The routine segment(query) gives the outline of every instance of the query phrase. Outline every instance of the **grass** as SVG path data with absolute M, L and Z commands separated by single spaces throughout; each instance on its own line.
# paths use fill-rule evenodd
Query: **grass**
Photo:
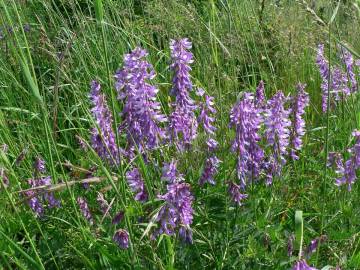
M 290 234 L 300 235 L 295 216 L 297 210 L 303 211 L 301 236 L 304 248 L 315 237 L 325 234 L 329 238 L 308 261 L 318 268 L 340 265 L 344 269 L 360 269 L 359 205 L 360 186 L 356 182 L 351 192 L 335 186 L 335 173 L 323 165 L 329 150 L 344 152 L 351 143 L 351 131 L 360 127 L 360 105 L 358 96 L 344 101 L 327 115 L 321 112 L 321 80 L 315 62 L 317 43 L 324 43 L 330 49 L 331 62 L 340 64 L 336 46 L 343 43 L 356 55 L 360 54 L 359 29 L 355 28 L 360 19 L 356 1 L 288 1 L 188 0 L 151 1 L 73 0 L 26 1 L 0 0 L 0 27 L 12 26 L 15 30 L 0 41 L 0 144 L 5 143 L 10 147 L 7 153 L 1 153 L 1 166 L 5 167 L 10 179 L 10 188 L 0 190 L 0 266 L 6 269 L 153 269 L 290 269 L 298 256 L 287 257 L 287 242 Z M 123 55 L 139 44 L 149 51 L 149 60 L 157 71 L 156 84 L 160 90 L 158 95 L 164 111 L 170 113 L 168 94 L 171 84 L 169 39 L 189 36 L 192 42 L 195 59 L 191 73 L 194 84 L 215 97 L 217 113 L 217 137 L 221 147 L 217 154 L 222 163 L 214 187 L 200 188 L 197 184 L 206 156 L 203 152 L 203 134 L 195 141 L 193 151 L 179 154 L 168 146 L 151 154 L 149 163 L 138 157 L 135 161 L 143 175 L 147 186 L 163 192 L 165 188 L 161 181 L 159 165 L 173 157 L 179 159 L 179 169 L 191 185 L 194 196 L 194 245 L 184 245 L 178 237 L 161 236 L 157 241 L 150 240 L 148 231 L 152 225 L 151 218 L 161 205 L 155 195 L 144 205 L 137 203 L 123 178 L 130 165 L 124 162 L 115 170 L 101 161 L 94 151 L 84 152 L 79 146 L 76 136 L 89 140 L 89 128 L 94 124 L 89 108 L 89 82 L 94 79 L 101 81 L 117 123 L 122 122 L 119 113 L 122 105 L 117 101 L 112 74 L 122 65 Z M 270 97 L 279 89 L 292 94 L 297 81 L 305 82 L 312 101 L 306 115 L 307 131 L 300 160 L 286 165 L 283 175 L 270 188 L 261 183 L 248 190 L 249 196 L 242 207 L 234 206 L 227 194 L 226 181 L 237 179 L 234 171 L 236 156 L 229 151 L 230 141 L 234 134 L 228 129 L 229 111 L 244 90 L 254 91 L 261 78 L 266 84 L 266 97 Z M 44 158 L 54 183 L 85 179 L 86 174 L 63 165 L 68 161 L 75 166 L 87 169 L 97 165 L 96 175 L 107 178 L 100 184 L 95 184 L 86 190 L 79 185 L 69 185 L 56 195 L 62 201 L 62 208 L 47 211 L 43 218 L 36 218 L 26 204 L 22 203 L 18 191 L 28 188 L 26 181 L 33 173 L 32 164 L 37 155 Z M 114 198 L 111 214 L 124 209 L 126 218 L 120 226 L 113 226 L 108 218 L 103 221 L 96 202 L 96 191 L 106 186 L 113 187 L 105 194 L 109 202 Z M 130 231 L 131 244 L 128 250 L 120 250 L 112 240 L 115 230 L 121 227 Z M 76 196 L 86 196 L 96 224 L 91 227 L 82 216 L 76 203 Z M 22 162 L 16 162 L 24 149 L 28 149 Z M 25 32 L 21 25 L 30 24 L 31 32 Z M 117 134 L 117 140 L 122 143 L 124 138 Z M 315 15 L 326 24 L 321 25 Z M 112 174 L 119 178 L 113 182 Z

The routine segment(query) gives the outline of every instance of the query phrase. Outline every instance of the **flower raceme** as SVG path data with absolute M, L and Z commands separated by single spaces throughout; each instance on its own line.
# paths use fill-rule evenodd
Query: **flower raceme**
M 136 146 L 138 151 L 142 152 L 146 150 L 151 150 L 158 146 L 162 140 L 166 138 L 165 130 L 159 124 L 167 121 L 166 117 L 160 111 L 161 106 L 156 97 L 159 90 L 149 82 L 155 78 L 155 72 L 152 66 L 146 59 L 148 55 L 147 51 L 138 47 L 134 49 L 131 53 L 125 55 L 123 67 L 116 72 L 115 76 L 116 82 L 115 86 L 118 93 L 118 99 L 124 102 L 124 106 L 121 115 L 123 121 L 119 128 L 120 132 L 124 131 L 126 133 L 130 150 L 134 151 Z
M 289 118 L 290 110 L 285 108 L 285 103 L 287 99 L 282 91 L 278 91 L 267 103 L 267 108 L 265 111 L 265 136 L 267 143 L 272 149 L 268 164 L 266 164 L 268 170 L 267 175 L 267 183 L 270 184 L 272 183 L 273 176 L 280 176 L 282 169 L 286 162 L 287 147 L 289 146 L 289 139 L 291 122 Z
M 191 243 L 192 241 L 192 234 L 190 226 L 192 224 L 193 216 L 193 210 L 192 205 L 194 198 L 190 191 L 190 185 L 184 182 L 183 176 L 177 172 L 176 165 L 177 163 L 174 159 L 172 162 L 164 165 L 162 179 L 167 181 L 167 192 L 163 195 L 159 195 L 159 199 L 163 200 L 164 204 L 157 215 L 156 220 L 159 224 L 159 228 L 154 232 L 153 237 L 164 233 L 168 235 L 174 235 L 177 227 L 179 230 L 179 234 L 183 239 L 185 241 Z
M 344 162 L 343 161 L 342 157 L 338 157 L 336 160 L 337 169 L 336 171 L 339 175 L 339 176 L 336 180 L 336 185 L 338 186 L 347 185 L 349 191 L 351 191 L 352 187 L 352 186 L 355 182 L 357 178 L 356 172 L 360 167 L 360 131 L 356 130 L 354 131 L 353 131 L 352 135 L 355 141 L 355 143 L 348 151 L 350 155 L 350 158 Z
M 91 85 L 91 89 L 90 98 L 93 106 L 91 110 L 94 119 L 97 126 L 91 129 L 91 140 L 92 146 L 95 151 L 103 160 L 108 162 L 113 165 L 119 162 L 119 149 L 117 145 L 116 146 L 115 134 L 112 127 L 113 122 L 111 113 L 107 103 L 105 95 L 101 92 L 101 88 L 100 84 L 96 81 L 92 81 Z
M 197 131 L 198 125 L 196 120 L 195 111 L 196 107 L 194 100 L 191 99 L 190 92 L 193 88 L 190 76 L 190 72 L 191 68 L 190 65 L 193 61 L 193 54 L 189 51 L 192 46 L 191 42 L 185 38 L 186 39 L 175 40 L 171 40 L 170 44 L 171 56 L 171 63 L 170 68 L 174 73 L 172 83 L 171 95 L 175 96 L 175 102 L 173 105 L 173 111 L 170 116 L 170 120 L 169 129 L 170 137 L 177 145 L 181 149 L 191 144 L 191 143 L 197 136 Z M 212 119 L 207 117 L 206 111 L 203 111 L 203 117 L 206 117 L 205 129 L 212 131 L 213 129 L 211 125 Z M 210 98 L 208 105 L 212 106 Z
M 249 182 L 251 182 L 259 177 L 260 172 L 264 156 L 264 152 L 260 146 L 259 143 L 261 139 L 260 133 L 260 129 L 263 119 L 258 108 L 254 105 L 254 96 L 250 93 L 244 93 L 243 97 L 232 109 L 230 113 L 230 127 L 235 128 L 235 138 L 232 143 L 232 151 L 237 154 L 237 176 L 240 181 L 240 185 L 243 189 Z
M 44 205 L 47 205 L 48 208 L 60 207 L 60 201 L 56 199 L 53 193 L 41 190 L 29 190 L 24 193 L 29 198 L 27 202 L 29 206 L 34 212 L 35 216 L 40 217 L 45 213 Z M 51 176 L 42 176 L 41 174 L 46 172 L 46 165 L 44 160 L 40 158 L 37 158 L 34 163 L 34 178 L 28 179 L 28 183 L 32 189 L 41 186 L 51 186 Z
M 142 202 L 146 202 L 148 198 L 148 194 L 146 190 L 144 182 L 142 178 L 138 169 L 136 168 L 134 168 L 126 173 L 126 178 L 132 192 L 136 193 L 135 198 L 135 200 Z
M 307 85 L 299 83 L 297 86 L 297 92 L 292 102 L 292 116 L 293 118 L 291 132 L 291 147 L 290 154 L 291 158 L 295 160 L 299 159 L 299 158 L 296 152 L 301 149 L 303 144 L 302 139 L 305 133 L 305 120 L 302 118 L 305 113 L 305 109 L 309 104 L 309 96 L 304 90 Z

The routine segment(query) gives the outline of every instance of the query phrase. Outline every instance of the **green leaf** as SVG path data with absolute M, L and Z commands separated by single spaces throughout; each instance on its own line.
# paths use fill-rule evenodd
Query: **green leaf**
M 299 258 L 301 257 L 303 240 L 303 211 L 299 210 L 298 209 L 295 213 L 295 247 L 298 251 L 299 249 Z

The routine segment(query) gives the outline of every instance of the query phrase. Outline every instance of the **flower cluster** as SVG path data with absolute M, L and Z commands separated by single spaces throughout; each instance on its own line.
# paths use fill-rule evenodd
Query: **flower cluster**
M 130 53 L 125 55 L 124 60 L 123 68 L 118 70 L 115 75 L 117 92 L 119 100 L 124 102 L 122 114 L 123 123 L 119 126 L 119 132 L 124 131 L 127 135 L 129 146 L 132 151 L 137 150 L 141 152 L 157 147 L 162 140 L 166 137 L 165 131 L 158 125 L 168 119 L 160 112 L 161 104 L 156 100 L 156 96 L 159 90 L 148 82 L 155 78 L 155 72 L 152 66 L 146 59 L 148 54 L 146 50 L 140 48 L 136 48 Z
M 293 270 L 317 270 L 316 268 L 312 267 L 309 266 L 305 260 L 301 259 L 302 260 L 297 261 L 292 269 Z
M 99 203 L 100 209 L 103 215 L 105 215 L 109 216 L 110 205 L 109 204 L 104 197 L 103 193 L 99 192 L 97 194 L 97 200 L 96 198 L 98 205 Z
M 208 183 L 214 185 L 215 185 L 215 182 L 214 177 L 216 174 L 218 170 L 219 165 L 221 161 L 214 155 L 206 159 L 205 164 L 205 166 L 202 174 L 199 180 L 199 185 L 202 186 L 206 183 Z
M 260 110 L 255 106 L 254 97 L 251 93 L 244 93 L 243 97 L 232 109 L 230 113 L 230 127 L 234 127 L 236 133 L 234 141 L 232 143 L 232 150 L 237 153 L 237 175 L 240 182 L 240 186 L 243 188 L 250 182 L 254 180 L 259 176 L 262 162 L 264 157 L 264 153 L 259 144 L 261 138 L 259 132 L 262 121 L 262 117 L 260 114 Z
M 129 235 L 127 231 L 123 229 L 120 229 L 116 231 L 113 237 L 113 241 L 117 243 L 119 247 L 123 249 L 127 249 L 129 246 Z
M 289 119 L 290 110 L 285 108 L 285 103 L 288 99 L 284 96 L 283 92 L 279 91 L 268 101 L 267 108 L 265 112 L 265 123 L 266 131 L 265 133 L 267 144 L 272 147 L 272 154 L 269 158 L 267 178 L 267 183 L 272 183 L 273 176 L 280 176 L 283 166 L 286 162 L 285 157 L 287 153 L 287 148 L 289 145 L 289 139 L 291 122 Z
M 195 113 L 194 112 L 196 108 L 195 102 L 190 98 L 190 92 L 193 86 L 191 81 L 190 74 L 191 69 L 190 65 L 193 61 L 193 56 L 190 50 L 192 46 L 191 42 L 185 38 L 186 39 L 175 40 L 171 40 L 170 45 L 172 63 L 170 67 L 174 71 L 173 81 L 173 85 L 170 93 L 175 96 L 176 99 L 173 105 L 174 109 L 170 117 L 169 131 L 172 140 L 177 144 L 180 149 L 188 145 L 196 138 L 198 125 L 196 119 Z M 207 118 L 207 128 L 211 129 L 211 122 Z
M 210 156 L 206 159 L 204 169 L 201 176 L 199 180 L 199 185 L 203 186 L 206 182 L 213 185 L 215 184 L 214 178 L 217 173 L 220 162 L 221 162 L 216 156 L 213 152 L 217 149 L 218 143 L 215 139 L 209 137 L 206 141 L 206 145 L 207 145 Z M 215 119 L 213 115 L 216 113 L 216 109 L 214 107 L 214 98 L 208 95 L 205 95 L 205 102 L 201 104 L 201 108 L 199 117 L 198 121 L 203 127 L 205 131 L 209 136 L 213 136 L 217 129 L 214 125 Z M 202 96 L 204 93 L 203 89 L 202 91 L 198 91 L 198 95 Z
M 296 152 L 301 149 L 303 144 L 302 139 L 305 133 L 305 120 L 302 118 L 305 113 L 305 109 L 309 104 L 309 96 L 304 90 L 307 85 L 299 83 L 297 86 L 297 93 L 293 101 L 292 112 L 293 119 L 291 133 L 291 146 L 290 155 L 292 159 L 296 160 L 299 158 Z
M 324 54 L 324 45 L 319 43 L 318 48 L 316 62 L 319 68 L 320 75 L 322 79 L 321 87 L 322 91 L 322 109 L 324 113 L 327 109 L 328 95 L 331 99 L 333 95 L 336 102 L 351 94 L 352 93 L 357 92 L 358 86 L 354 69 L 354 65 L 357 65 L 357 63 L 353 58 L 352 54 L 348 50 L 343 47 L 339 47 L 340 54 L 340 58 L 345 66 L 345 71 L 339 66 L 330 66 L 329 62 L 326 58 Z
M 319 245 L 319 243 L 323 243 L 327 240 L 327 236 L 326 235 L 322 235 L 322 236 L 316 238 L 312 240 L 311 241 L 307 248 L 305 252 L 305 255 L 309 258 L 311 254 L 315 252 L 317 249 Z
M 103 159 L 107 161 L 111 164 L 115 164 L 119 162 L 119 149 L 116 143 L 115 134 L 112 127 L 112 115 L 108 106 L 105 95 L 100 92 L 101 86 L 97 81 L 92 81 L 91 85 L 91 89 L 90 98 L 92 102 L 93 107 L 91 111 L 97 126 L 91 129 L 91 136 L 92 146 L 96 153 Z
M 234 183 L 235 182 L 230 182 L 228 187 L 228 191 L 231 198 L 234 202 L 240 206 L 242 205 L 242 201 L 248 197 L 248 195 L 241 192 L 240 186 Z
M 343 161 L 341 157 L 337 156 L 337 158 L 334 158 L 336 162 L 337 168 L 336 172 L 340 175 L 336 180 L 336 185 L 339 186 L 346 185 L 348 186 L 348 190 L 351 191 L 352 186 L 356 180 L 357 179 L 356 172 L 360 167 L 360 131 L 356 130 L 352 132 L 355 142 L 355 143 L 348 151 L 350 155 L 350 158 L 345 161 L 345 164 Z
M 356 79 L 356 75 L 354 71 L 354 60 L 352 54 L 345 48 L 340 46 L 339 51 L 340 49 L 340 57 L 344 64 L 345 64 L 346 70 L 347 75 L 351 85 L 351 92 L 356 92 L 358 87 L 358 84 Z
M 37 190 L 28 190 L 23 194 L 29 198 L 27 202 L 29 206 L 34 212 L 37 217 L 43 216 L 45 210 L 44 205 L 50 208 L 60 207 L 60 201 L 56 199 L 52 192 L 45 191 L 41 188 Z M 46 187 L 51 185 L 51 176 L 41 176 L 41 173 L 46 173 L 45 161 L 38 157 L 34 163 L 35 176 L 27 181 L 31 188 Z
M 88 206 L 88 204 L 85 198 L 81 197 L 78 197 L 77 200 L 77 202 L 79 206 L 81 212 L 84 217 L 89 223 L 91 226 L 94 222 L 93 221 L 92 215 Z
M 168 235 L 174 235 L 176 228 L 179 228 L 179 235 L 186 241 L 190 243 L 192 242 L 192 234 L 190 226 L 192 224 L 193 214 L 192 203 L 194 199 L 190 191 L 190 185 L 184 182 L 182 175 L 177 173 L 176 168 L 176 162 L 172 161 L 170 164 L 166 164 L 162 178 L 168 181 L 167 188 L 167 193 L 163 195 L 159 195 L 159 199 L 163 200 L 164 204 L 161 208 L 155 219 L 159 224 L 160 227 L 154 232 L 153 237 L 164 233 Z
M 148 198 L 148 194 L 145 187 L 144 182 L 142 178 L 138 169 L 136 168 L 135 168 L 126 173 L 126 178 L 132 192 L 136 193 L 135 198 L 135 200 L 142 202 L 146 202 Z

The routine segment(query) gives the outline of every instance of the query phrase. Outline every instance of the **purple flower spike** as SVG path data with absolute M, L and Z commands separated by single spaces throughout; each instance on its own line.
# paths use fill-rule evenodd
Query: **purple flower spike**
M 292 269 L 293 270 L 317 270 L 316 268 L 312 267 L 311 267 L 307 264 L 305 260 L 302 259 L 302 260 L 297 261 Z
M 218 146 L 218 142 L 215 139 L 211 138 L 206 141 L 206 145 L 208 146 L 208 151 L 211 152 L 215 151 L 216 150 Z
M 36 217 L 41 217 L 44 213 L 44 208 L 40 198 L 37 196 L 33 196 L 37 193 L 36 192 L 31 190 L 32 191 L 29 191 L 25 192 L 25 196 L 29 197 L 33 197 L 27 201 L 30 208 L 34 211 Z M 28 182 L 31 188 L 36 187 L 40 185 L 38 180 L 33 179 L 29 179 Z
M 142 178 L 138 169 L 136 168 L 135 168 L 132 170 L 127 172 L 126 174 L 126 178 L 132 192 L 136 193 L 135 198 L 135 200 L 142 202 L 146 202 L 148 200 L 148 196 L 147 192 L 145 188 L 144 182 Z
M 242 205 L 242 201 L 248 197 L 248 195 L 246 194 L 241 193 L 240 187 L 236 184 L 230 181 L 228 191 L 231 198 L 234 202 L 240 206 Z
M 110 208 L 109 204 L 104 197 L 103 193 L 99 192 L 97 194 L 97 199 L 96 199 L 100 207 L 100 209 L 103 215 L 105 215 L 105 214 L 109 216 L 109 212 Z
M 264 82 L 261 80 L 257 88 L 256 89 L 255 99 L 255 103 L 257 107 L 261 108 L 265 106 L 265 91 Z
M 216 109 L 212 106 L 214 106 L 214 98 L 210 96 L 206 95 L 205 96 L 205 103 L 201 105 L 201 109 L 198 121 L 200 124 L 201 122 L 203 126 L 205 131 L 209 134 L 214 134 L 215 130 L 216 132 L 216 128 L 213 124 L 215 120 L 214 118 L 209 115 L 214 114 L 216 113 Z
M 323 243 L 327 240 L 327 236 L 326 235 L 322 235 L 322 236 L 316 238 L 312 240 L 311 241 L 305 252 L 306 256 L 309 258 L 311 254 L 315 252 L 318 247 L 319 243 Z
M 101 87 L 99 83 L 95 81 L 92 81 L 91 86 L 91 90 L 90 97 L 93 107 L 91 110 L 97 127 L 91 128 L 91 135 L 92 147 L 101 158 L 106 161 L 113 165 L 119 162 L 118 146 L 116 145 L 115 134 L 112 127 L 112 115 L 107 103 L 105 95 L 100 92 Z
M 29 207 L 34 211 L 36 217 L 41 217 L 44 213 L 44 209 L 42 204 L 38 198 L 36 197 L 32 197 L 28 202 Z M 26 195 L 28 196 L 33 195 L 29 192 L 27 192 Z
M 178 181 L 177 165 L 177 161 L 173 159 L 170 163 L 165 163 L 162 169 L 162 173 L 161 180 L 165 181 L 169 183 L 173 183 Z
M 294 249 L 294 244 L 295 238 L 294 234 L 291 234 L 288 239 L 287 248 L 287 254 L 290 258 L 292 256 Z
M 322 80 L 321 86 L 322 92 L 322 111 L 326 113 L 327 107 L 327 103 L 329 86 L 328 81 L 329 83 L 329 77 L 331 73 L 330 68 L 330 66 L 324 55 L 324 45 L 319 43 L 318 48 L 316 62 L 319 68 L 319 70 Z
M 289 136 L 290 132 L 289 128 L 291 125 L 289 118 L 290 111 L 285 109 L 285 103 L 287 99 L 284 95 L 282 91 L 279 91 L 269 100 L 267 105 L 268 107 L 265 111 L 265 125 L 266 129 L 265 134 L 268 145 L 272 147 L 272 155 L 269 159 L 267 166 L 268 170 L 267 183 L 270 184 L 272 183 L 272 178 L 274 175 L 279 176 L 281 172 L 283 166 L 286 162 L 285 156 L 287 152 L 287 148 L 289 145 Z
M 41 189 L 37 195 L 37 191 L 31 191 L 33 190 L 25 192 L 25 196 L 30 197 L 32 198 L 28 200 L 28 204 L 33 211 L 34 211 L 36 216 L 39 217 L 43 215 L 45 210 L 44 208 L 44 204 L 46 204 L 48 208 L 51 208 L 60 207 L 60 201 L 55 198 L 53 193 L 49 192 L 45 192 L 41 194 L 42 189 Z M 28 182 L 31 188 L 42 186 L 50 186 L 51 184 L 51 177 L 49 176 L 48 176 L 36 179 L 29 179 Z
M 44 173 L 46 172 L 45 161 L 41 158 L 39 157 L 35 159 L 34 166 L 35 172 L 38 176 L 38 174 Z
M 201 176 L 199 181 L 199 185 L 202 186 L 206 183 L 208 183 L 212 185 L 215 185 L 215 182 L 214 177 L 217 173 L 219 165 L 221 161 L 215 156 L 213 156 L 206 159 L 204 170 Z
M 301 150 L 303 142 L 302 143 L 302 138 L 305 134 L 305 122 L 303 116 L 305 113 L 305 109 L 309 104 L 309 95 L 304 90 L 307 85 L 299 83 L 297 86 L 297 93 L 293 101 L 292 108 L 293 121 L 292 125 L 291 136 L 291 145 L 292 149 L 290 150 L 290 154 L 291 158 L 295 160 L 299 159 L 299 158 L 296 152 Z
M 115 75 L 116 83 L 116 88 L 118 92 L 118 99 L 124 103 L 122 114 L 123 122 L 119 128 L 119 131 L 125 131 L 128 139 L 129 146 L 129 150 L 133 152 L 136 148 L 141 152 L 156 148 L 166 138 L 165 131 L 158 125 L 167 121 L 166 117 L 161 113 L 161 104 L 157 101 L 156 97 L 159 90 L 149 82 L 155 78 L 155 72 L 153 66 L 145 59 L 148 55 L 147 51 L 140 48 L 136 48 L 130 53 L 125 55 L 123 68 L 118 70 Z
M 173 162 L 167 165 L 163 173 L 163 178 L 168 181 L 167 188 L 167 193 L 163 195 L 159 195 L 159 199 L 163 200 L 164 204 L 161 208 L 155 219 L 159 223 L 159 227 L 153 234 L 153 238 L 164 233 L 168 235 L 174 235 L 176 228 L 179 228 L 179 234 L 185 241 L 191 243 L 192 241 L 192 233 L 190 228 L 193 218 L 193 214 L 192 203 L 194 199 L 190 191 L 190 185 L 184 182 L 182 175 L 177 173 L 176 168 L 174 169 L 175 160 Z
M 356 130 L 352 133 L 352 134 L 355 140 L 355 143 L 348 151 L 351 155 L 349 159 L 345 161 L 344 165 L 341 158 L 339 159 L 337 163 L 337 171 L 336 171 L 340 176 L 340 177 L 336 179 L 336 184 L 337 186 L 346 185 L 348 186 L 348 190 L 351 191 L 352 187 L 356 180 L 357 179 L 356 170 L 360 168 L 360 131 Z
M 192 84 L 190 76 L 190 72 L 191 68 L 190 65 L 193 61 L 193 56 L 190 50 L 192 46 L 190 40 L 186 39 L 175 40 L 171 40 L 170 45 L 172 63 L 170 67 L 174 72 L 173 83 L 171 94 L 175 96 L 176 100 L 174 106 L 175 107 L 170 117 L 170 122 L 169 129 L 172 141 L 176 142 L 176 143 L 180 149 L 191 144 L 191 143 L 197 136 L 197 127 L 198 127 L 194 111 L 196 106 L 191 98 L 189 93 L 192 89 Z
M 117 243 L 119 247 L 123 249 L 127 249 L 129 246 L 129 235 L 127 231 L 123 229 L 118 229 L 120 230 L 116 231 L 113 237 L 113 241 Z
M 53 193 L 51 192 L 45 192 L 43 196 L 44 201 L 47 202 L 48 207 L 51 208 L 60 207 L 60 201 L 55 198 Z M 50 186 L 51 184 L 51 177 L 49 176 L 41 178 L 38 181 L 38 185 L 40 186 L 42 185 L 46 186 Z
M 79 197 L 77 198 L 77 202 L 79 206 L 80 210 L 84 217 L 89 223 L 91 226 L 93 223 L 93 219 L 90 211 L 86 200 L 84 198 L 80 197 Z
M 123 220 L 125 212 L 124 214 L 124 211 L 120 211 L 113 217 L 112 222 L 112 224 L 116 225 L 117 224 L 118 224 Z
M 354 60 L 352 54 L 345 48 L 340 46 L 340 57 L 344 63 L 346 68 L 347 74 L 346 74 L 349 78 L 349 80 L 351 84 L 351 92 L 356 92 L 358 87 L 356 77 L 354 70 Z
M 264 152 L 259 144 L 261 138 L 259 134 L 260 126 L 263 120 L 259 109 L 254 104 L 254 96 L 250 93 L 245 93 L 243 97 L 232 109 L 230 113 L 230 127 L 234 127 L 236 133 L 235 138 L 232 144 L 232 151 L 236 152 L 238 156 L 237 159 L 237 174 L 241 187 L 245 187 L 249 181 L 255 181 L 259 176 L 264 156 Z
M 192 244 L 193 242 L 193 234 L 192 230 L 188 227 L 186 227 L 182 226 L 179 230 L 179 234 L 181 238 L 182 238 L 185 243 Z

